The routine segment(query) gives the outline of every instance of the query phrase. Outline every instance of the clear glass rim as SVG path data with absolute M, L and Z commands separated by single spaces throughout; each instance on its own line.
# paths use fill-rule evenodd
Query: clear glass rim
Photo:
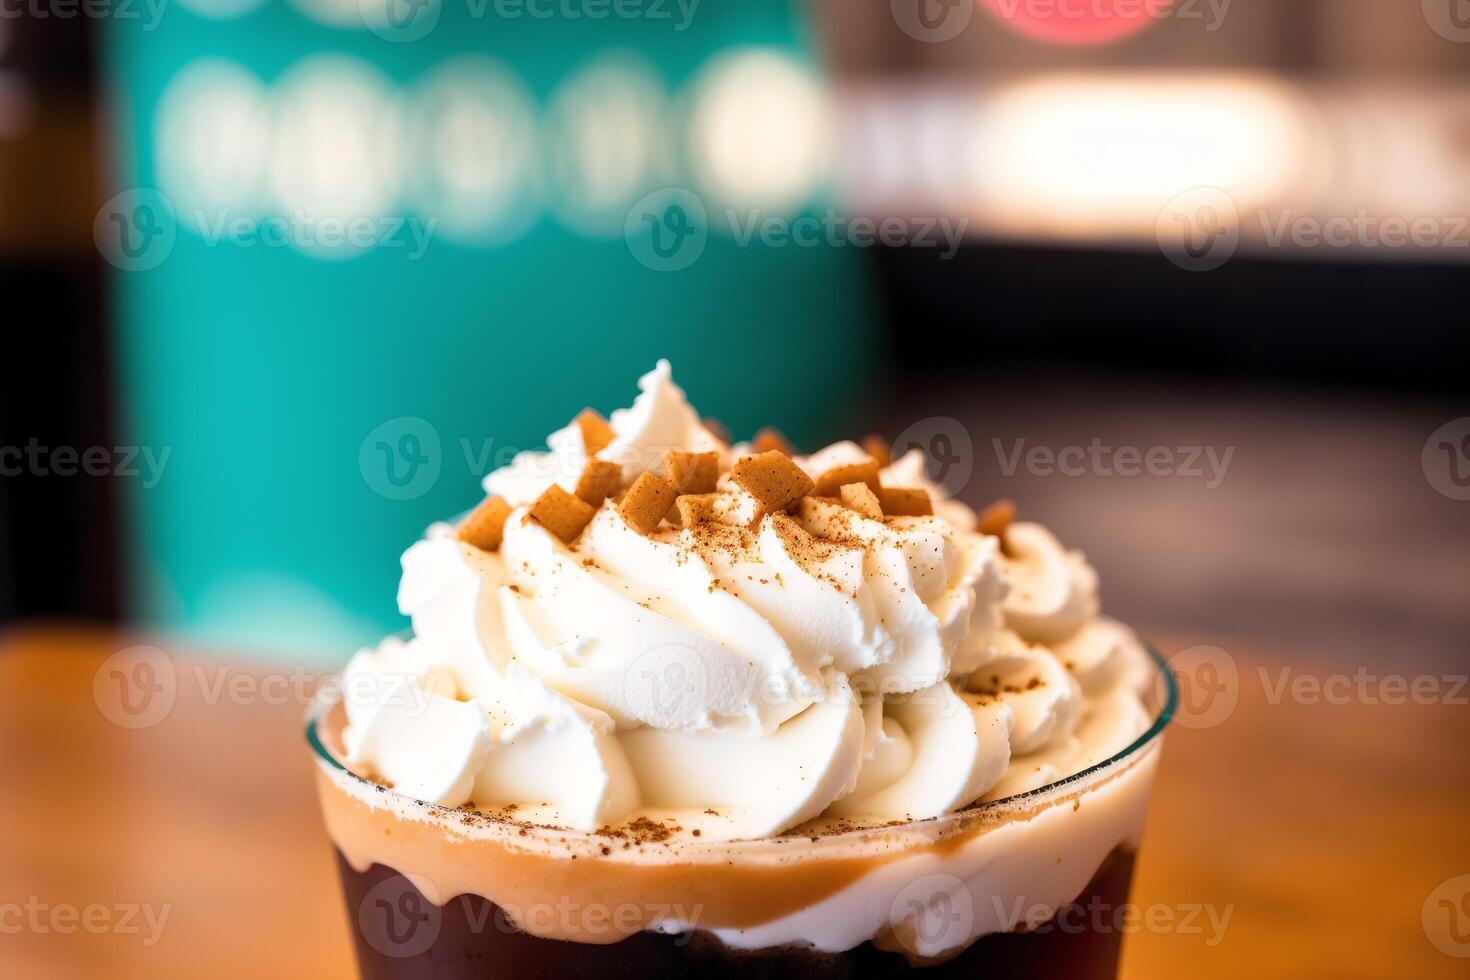
M 1120 768 L 1158 740 L 1173 719 L 1178 705 L 1179 693 L 1177 681 L 1165 658 L 1152 643 L 1145 640 L 1143 646 L 1157 671 L 1150 683 L 1162 686 L 1163 694 L 1151 725 L 1126 747 L 1108 758 L 1075 773 L 1033 789 L 996 800 L 975 803 L 953 812 L 906 822 L 902 824 L 855 828 L 851 830 L 823 835 L 822 841 L 840 841 L 879 830 L 892 831 L 961 818 L 967 821 L 977 819 L 976 815 L 999 814 L 1023 807 L 1029 801 L 1053 795 L 1062 796 L 1068 788 L 1094 779 L 1114 768 Z M 365 787 L 388 792 L 394 792 L 351 771 L 325 745 L 320 735 L 319 726 L 336 702 L 324 700 L 319 694 L 307 712 L 305 730 L 306 738 L 318 760 Z M 445 815 L 460 814 L 464 811 L 398 794 L 402 798 Z M 554 832 L 563 836 L 593 838 L 593 834 L 560 827 Z M 719 841 L 721 847 L 762 841 Z M 715 846 L 717 842 L 711 841 L 706 846 Z

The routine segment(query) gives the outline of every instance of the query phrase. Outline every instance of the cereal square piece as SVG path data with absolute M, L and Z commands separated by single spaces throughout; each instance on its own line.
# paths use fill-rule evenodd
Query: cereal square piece
M 891 464 L 892 460 L 891 448 L 888 443 L 880 434 L 870 434 L 862 440 L 861 445 L 864 450 L 879 463 L 880 468 L 885 468 Z
M 676 500 L 676 506 L 681 526 L 687 528 L 703 523 L 715 520 L 715 503 L 719 495 L 714 493 L 680 495 Z
M 865 483 L 876 493 L 880 489 L 879 476 L 880 465 L 876 459 L 846 463 L 835 466 L 816 476 L 814 493 L 821 496 L 836 497 L 843 486 L 854 483 Z
M 982 510 L 977 521 L 977 530 L 985 535 L 1003 536 L 1009 525 L 1016 519 L 1017 513 L 1016 507 L 1013 501 L 1003 498 L 992 503 Z
M 665 452 L 655 469 L 656 473 L 669 481 L 680 495 L 694 495 L 714 492 L 719 474 L 719 454 L 715 452 L 695 453 L 670 450 Z
M 633 529 L 644 535 L 651 534 L 674 505 L 677 495 L 674 485 L 667 480 L 650 472 L 645 472 L 638 477 L 624 496 L 618 508 L 619 512 Z
M 579 478 L 574 491 L 577 498 L 594 507 L 599 507 L 606 498 L 616 495 L 621 488 L 622 482 L 622 467 L 615 463 L 594 458 L 588 460 Z
M 790 441 L 777 429 L 773 427 L 765 427 L 758 432 L 753 440 L 752 447 L 756 454 L 763 454 L 774 451 L 782 453 L 788 456 L 796 455 L 796 450 Z
M 486 551 L 494 551 L 498 549 L 503 539 L 504 525 L 513 508 L 501 496 L 489 496 L 480 503 L 466 518 L 459 527 L 457 534 L 458 539 Z
M 553 484 L 534 502 L 529 514 L 564 542 L 569 544 L 576 539 L 596 513 L 596 509 L 577 497 L 568 493 L 558 485 Z
M 840 499 L 845 506 L 870 519 L 882 521 L 884 514 L 879 499 L 870 486 L 863 482 L 844 484 L 840 489 Z
M 920 488 L 895 488 L 883 487 L 879 495 L 882 509 L 885 514 L 891 516 L 927 516 L 933 513 L 932 504 L 927 490 Z
M 771 512 L 787 508 L 812 491 L 815 486 L 814 481 L 784 453 L 777 451 L 768 451 L 757 455 L 745 456 L 735 463 L 731 472 L 733 482 L 754 497 L 765 511 Z
M 581 431 L 586 455 L 592 456 L 610 444 L 616 435 L 607 421 L 593 409 L 587 408 L 576 417 L 575 421 Z

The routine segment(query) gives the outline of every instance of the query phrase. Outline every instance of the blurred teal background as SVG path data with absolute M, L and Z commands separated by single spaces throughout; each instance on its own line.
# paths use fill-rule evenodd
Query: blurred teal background
M 780 0 L 704 0 L 682 30 L 679 7 L 661 3 L 673 19 L 508 18 L 459 0 L 399 10 L 439 19 L 400 27 L 329 0 L 183 0 L 156 23 L 111 21 L 105 38 L 104 73 L 114 111 L 115 189 L 157 189 L 177 228 L 163 255 L 113 274 L 122 439 L 170 452 L 157 485 L 127 487 L 124 581 L 139 619 L 229 647 L 337 657 L 403 623 L 395 608 L 399 553 L 431 522 L 474 504 L 480 478 L 512 449 L 534 448 L 585 404 L 605 412 L 632 402 L 636 378 L 666 356 L 697 407 L 744 434 L 773 421 L 803 441 L 842 434 L 872 362 L 873 316 L 862 254 L 853 248 L 740 246 L 717 216 L 726 203 L 782 216 L 823 210 L 828 190 L 826 144 L 803 110 L 823 95 L 800 5 Z M 711 207 L 707 245 L 686 268 L 660 268 L 624 231 L 640 225 L 639 200 L 663 187 L 690 188 Z M 308 230 L 324 218 L 368 218 L 376 246 L 329 248 L 288 227 L 304 215 Z

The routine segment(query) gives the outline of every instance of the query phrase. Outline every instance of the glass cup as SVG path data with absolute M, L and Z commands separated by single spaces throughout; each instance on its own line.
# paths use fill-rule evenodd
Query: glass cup
M 483 813 L 415 801 L 355 775 L 342 764 L 339 737 L 345 712 L 330 689 L 311 707 L 307 726 L 327 828 L 336 848 L 361 975 L 366 980 L 511 976 L 519 978 L 892 977 L 1114 978 L 1121 949 L 1122 918 L 1162 740 L 1179 696 L 1174 679 L 1157 650 L 1149 649 L 1157 675 L 1147 694 L 1153 724 L 1123 751 L 1081 772 L 1031 791 L 935 818 L 836 833 L 734 842 L 667 841 L 616 829 L 587 834 L 525 823 L 506 810 Z

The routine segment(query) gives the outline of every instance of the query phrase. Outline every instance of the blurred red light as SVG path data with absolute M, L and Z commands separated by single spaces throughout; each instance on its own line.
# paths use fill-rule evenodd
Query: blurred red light
M 1112 43 L 1141 31 L 1153 21 L 1169 16 L 1173 0 L 979 0 L 980 5 L 1001 21 L 1022 34 L 1051 44 L 1070 46 L 1094 46 Z

